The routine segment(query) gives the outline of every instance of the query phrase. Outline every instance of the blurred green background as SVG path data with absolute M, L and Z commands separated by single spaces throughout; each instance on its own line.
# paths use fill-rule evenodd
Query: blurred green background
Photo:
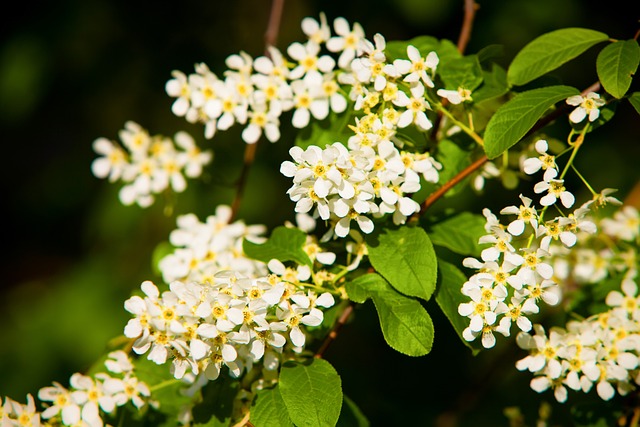
M 89 165 L 95 157 L 90 144 L 98 137 L 114 138 L 127 120 L 134 120 L 154 134 L 172 135 L 179 130 L 189 131 L 203 148 L 213 148 L 217 157 L 201 182 L 190 182 L 187 192 L 176 197 L 174 214 L 196 212 L 203 220 L 220 203 L 231 203 L 233 193 L 230 185 L 238 175 L 244 146 L 237 127 L 206 142 L 202 127 L 173 116 L 164 86 L 174 68 L 190 74 L 196 62 L 204 62 L 219 74 L 228 55 L 243 50 L 255 57 L 262 54 L 270 4 L 268 0 L 240 0 L 236 2 L 64 0 L 56 2 L 14 3 L 0 30 L 0 124 L 3 143 L 2 191 L 5 231 L 0 310 L 0 393 L 23 402 L 26 394 L 56 381 L 66 384 L 71 373 L 86 370 L 104 351 L 109 340 L 119 335 L 129 317 L 122 304 L 144 279 L 161 280 L 152 273 L 151 255 L 155 245 L 166 240 L 175 223 L 175 216 L 165 216 L 162 199 L 146 210 L 119 204 L 116 187 L 93 177 Z M 437 327 L 433 353 L 415 360 L 395 353 L 385 345 L 371 304 L 364 305 L 326 355 L 342 375 L 345 393 L 353 398 L 375 425 L 398 425 L 413 421 L 417 425 L 507 425 L 501 409 L 515 404 L 534 414 L 540 400 L 550 400 L 550 395 L 539 396 L 528 388 L 528 375 L 517 373 L 512 364 L 518 354 L 511 342 L 473 359 L 434 306 L 430 309 Z M 505 46 L 504 66 L 530 39 L 554 29 L 576 26 L 600 30 L 615 38 L 633 38 L 639 20 L 623 1 L 537 0 L 481 1 L 467 54 L 493 43 Z M 379 31 L 389 40 L 406 39 L 423 34 L 456 40 L 462 19 L 462 0 L 360 0 L 347 2 L 286 0 L 278 42 L 280 48 L 303 38 L 299 21 L 325 10 L 330 21 L 339 16 L 362 23 L 368 37 Z M 638 117 L 627 104 L 617 112 L 618 127 L 594 133 L 577 161 L 595 186 L 620 188 L 622 197 L 638 179 L 639 138 Z M 286 129 L 278 144 L 261 143 L 240 214 L 245 221 L 275 226 L 292 217 L 292 204 L 284 194 L 290 183 L 277 172 L 295 133 Z M 558 73 L 567 83 L 584 89 L 596 80 L 593 50 L 579 62 L 567 64 Z M 514 201 L 491 198 L 493 185 L 488 185 L 488 202 L 464 201 L 477 213 L 485 204 L 503 206 Z

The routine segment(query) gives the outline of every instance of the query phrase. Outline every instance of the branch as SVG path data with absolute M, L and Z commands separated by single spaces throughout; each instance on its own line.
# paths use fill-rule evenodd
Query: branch
M 478 159 L 461 171 L 451 179 L 431 194 L 429 196 L 422 204 L 419 212 L 423 213 L 433 204 L 452 188 L 472 173 L 484 165 L 489 159 L 484 155 Z
M 268 48 L 276 45 L 277 40 L 279 32 L 281 19 L 284 6 L 284 0 L 273 0 L 270 13 L 267 29 L 264 36 L 265 40 L 266 51 L 265 54 L 269 56 Z
M 350 301 L 349 304 L 342 313 L 339 318 L 336 322 L 333 327 L 314 356 L 316 358 L 322 358 L 324 354 L 330 345 L 336 338 L 340 329 L 345 325 L 354 309 L 354 303 Z
M 457 45 L 458 50 L 461 54 L 465 51 L 471 36 L 471 32 L 476 11 L 479 9 L 479 5 L 473 0 L 464 0 L 464 10 L 463 25 L 462 25 Z
M 231 214 L 228 222 L 234 221 L 238 213 L 246 185 L 248 174 L 254 162 L 259 141 L 253 144 L 246 144 L 245 148 L 243 165 L 241 173 L 236 183 L 236 193 L 231 205 Z M 276 43 L 280 27 L 281 18 L 284 6 L 284 0 L 273 0 L 266 31 L 264 36 L 265 40 L 265 56 L 270 57 L 269 47 L 276 45 Z

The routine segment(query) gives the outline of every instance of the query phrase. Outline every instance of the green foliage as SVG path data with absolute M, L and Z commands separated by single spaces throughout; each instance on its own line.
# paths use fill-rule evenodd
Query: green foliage
M 634 92 L 627 98 L 629 102 L 634 108 L 639 115 L 640 113 L 640 92 Z
M 491 69 L 482 71 L 482 76 L 483 84 L 478 89 L 473 92 L 473 99 L 475 103 L 477 103 L 502 96 L 508 93 L 509 89 L 506 70 L 497 64 L 492 64 Z
M 158 411 L 165 417 L 166 424 L 161 424 L 166 427 L 179 425 L 178 420 L 176 418 L 184 405 L 186 407 L 191 405 L 193 401 L 199 399 L 200 393 L 193 397 L 186 396 L 183 392 L 184 384 L 173 377 L 165 365 L 158 365 L 144 357 L 141 357 L 135 360 L 135 368 L 136 376 L 142 381 L 148 384 L 153 393 L 153 398 L 159 403 L 159 407 Z M 233 399 L 235 395 L 230 397 Z M 219 411 L 216 407 L 215 411 Z
M 370 425 L 368 420 L 352 399 L 345 395 L 344 396 L 343 405 L 341 410 L 340 417 L 337 423 L 337 427 L 369 427 Z
M 568 86 L 551 86 L 531 90 L 520 93 L 500 107 L 488 122 L 484 137 L 484 147 L 488 158 L 492 159 L 497 157 L 517 143 L 554 104 L 580 92 L 576 89 Z
M 348 114 L 339 115 L 335 113 L 331 113 L 324 121 L 312 121 L 309 126 L 301 130 L 296 136 L 295 145 L 305 149 L 311 145 L 314 145 L 323 148 L 336 142 L 341 142 L 346 144 L 347 139 L 354 133 L 348 127 L 351 121 L 352 116 Z M 348 112 L 352 107 L 350 104 L 347 108 Z
M 271 259 L 277 259 L 281 261 L 294 261 L 301 265 L 312 265 L 311 261 L 303 249 L 306 239 L 306 234 L 299 229 L 280 226 L 274 229 L 270 237 L 266 242 L 259 244 L 245 240 L 243 242 L 243 250 L 248 257 L 268 263 Z
M 390 347 L 401 353 L 411 356 L 423 356 L 430 352 L 433 344 L 434 330 L 432 321 L 426 310 L 418 300 L 404 295 L 395 290 L 384 278 L 377 274 L 372 273 L 361 276 L 346 284 L 345 288 L 350 298 L 357 302 L 364 302 L 368 297 L 372 299 L 376 308 L 384 338 Z
M 440 181 L 445 182 L 452 178 L 471 163 L 470 153 L 462 148 L 454 142 L 448 139 L 442 139 L 438 145 L 436 154 L 435 155 L 436 160 L 442 164 L 443 168 L 440 174 Z M 456 194 L 465 187 L 462 185 L 453 188 L 446 196 L 450 197 Z
M 463 343 L 471 349 L 475 355 L 481 350 L 477 342 L 469 342 L 462 337 L 462 333 L 469 323 L 463 317 L 458 314 L 458 306 L 462 303 L 468 302 L 468 299 L 460 291 L 467 278 L 465 274 L 454 265 L 441 259 L 438 262 L 438 285 L 435 297 L 436 302 L 451 324 Z
M 251 410 L 250 419 L 251 423 L 257 426 L 272 427 L 289 427 L 293 425 L 277 384 L 273 387 L 256 391 L 256 397 L 252 405 Z
M 406 41 L 388 41 L 386 44 L 385 54 L 390 61 L 401 58 L 407 58 L 407 46 L 411 45 L 417 48 L 423 57 L 432 51 L 436 52 L 441 62 L 445 62 L 462 57 L 458 51 L 456 46 L 450 41 L 445 39 L 439 40 L 431 36 L 419 36 Z
M 443 64 L 439 69 L 439 74 L 447 89 L 455 90 L 460 87 L 473 91 L 481 84 L 483 78 L 480 63 L 476 55 L 471 55 L 460 58 L 453 59 Z
M 597 58 L 596 65 L 598 76 L 602 85 L 606 91 L 616 98 L 622 98 L 626 93 L 631 85 L 632 77 L 637 70 L 640 60 L 640 47 L 635 39 L 620 41 L 611 44 L 602 49 Z
M 428 300 L 434 291 L 436 283 L 437 265 L 436 255 L 430 240 L 425 231 L 419 227 L 406 226 L 395 228 L 388 228 L 375 232 L 368 236 L 366 240 L 369 257 L 371 263 L 378 273 L 382 275 L 395 289 L 405 295 L 417 297 Z
M 567 28 L 553 31 L 538 37 L 526 45 L 514 58 L 507 72 L 508 81 L 510 85 L 524 85 L 572 60 L 593 46 L 608 39 L 608 35 L 601 32 L 582 28 Z
M 229 426 L 233 412 L 233 404 L 240 387 L 239 382 L 227 375 L 222 375 L 214 381 L 209 382 L 202 391 L 202 401 L 193 407 L 194 427 L 218 427 Z
M 330 363 L 323 359 L 314 358 L 310 361 L 301 363 L 295 362 L 288 362 L 283 365 L 280 374 L 279 390 L 290 417 L 296 426 L 305 427 L 323 427 L 336 425 L 341 410 L 343 397 L 340 377 Z
M 429 235 L 433 244 L 444 247 L 460 255 L 479 255 L 482 247 L 478 242 L 479 238 L 486 233 L 484 227 L 486 221 L 483 216 L 467 212 L 462 212 L 446 218 L 430 226 L 429 231 Z

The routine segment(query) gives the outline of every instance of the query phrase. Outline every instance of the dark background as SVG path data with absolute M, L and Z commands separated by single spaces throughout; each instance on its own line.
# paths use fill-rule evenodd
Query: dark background
M 201 182 L 190 181 L 187 192 L 177 197 L 174 213 L 196 212 L 203 220 L 220 203 L 231 203 L 233 193 L 230 184 L 238 176 L 243 146 L 237 127 L 206 142 L 202 127 L 173 116 L 164 86 L 174 69 L 190 74 L 195 63 L 204 62 L 219 74 L 228 55 L 243 50 L 255 57 L 262 54 L 270 1 L 242 0 L 233 2 L 66 0 L 42 3 L 14 3 L 0 30 L 0 126 L 2 138 L 2 216 L 4 220 L 0 317 L 0 394 L 19 400 L 56 380 L 66 385 L 72 372 L 85 370 L 104 352 L 107 341 L 119 335 L 129 317 L 121 305 L 142 280 L 154 278 L 151 259 L 153 250 L 175 226 L 175 217 L 165 215 L 162 199 L 147 210 L 120 205 L 116 187 L 91 175 L 92 141 L 100 136 L 115 139 L 127 120 L 134 120 L 154 134 L 172 135 L 179 130 L 188 130 L 203 148 L 213 148 L 217 156 Z M 383 342 L 371 304 L 362 306 L 326 355 L 342 376 L 344 389 L 368 415 L 373 425 L 444 425 L 457 418 L 461 425 L 507 425 L 501 409 L 514 404 L 533 414 L 540 400 L 553 400 L 549 394 L 539 396 L 528 388 L 529 375 L 518 373 L 512 365 L 519 355 L 510 342 L 473 359 L 435 307 L 429 307 L 437 327 L 433 353 L 417 360 L 394 353 Z M 574 26 L 595 29 L 621 39 L 632 38 L 638 27 L 638 16 L 620 0 L 605 2 L 571 0 L 481 1 L 467 53 L 473 53 L 491 43 L 505 46 L 504 66 L 531 39 L 550 30 Z M 390 0 L 337 2 L 286 0 L 277 46 L 284 50 L 289 43 L 303 39 L 299 21 L 324 10 L 330 22 L 339 15 L 362 24 L 369 38 L 378 31 L 391 41 L 427 34 L 456 41 L 462 20 L 462 1 L 432 0 Z M 628 104 L 617 112 L 618 128 L 595 132 L 582 151 L 577 162 L 596 188 L 613 187 L 627 193 L 638 179 L 638 118 Z M 292 217 L 293 205 L 284 194 L 290 183 L 272 168 L 285 160 L 294 132 L 285 130 L 279 143 L 260 145 L 240 216 L 249 223 L 266 223 L 271 228 Z M 563 66 L 557 73 L 568 84 L 584 89 L 597 79 L 594 63 L 596 51 L 590 50 L 582 59 Z M 500 200 L 489 183 L 486 199 L 471 205 L 475 212 L 492 203 L 502 207 L 517 199 Z

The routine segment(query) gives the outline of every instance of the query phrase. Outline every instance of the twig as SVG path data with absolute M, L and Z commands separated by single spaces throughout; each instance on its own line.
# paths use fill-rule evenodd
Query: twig
M 484 155 L 478 159 L 461 171 L 456 175 L 431 194 L 429 196 L 422 204 L 419 212 L 423 213 L 433 204 L 452 188 L 472 173 L 484 165 L 489 159 Z
M 268 47 L 275 46 L 278 36 L 280 27 L 280 23 L 284 6 L 284 0 L 273 0 L 270 13 L 268 25 L 265 34 L 265 42 L 266 50 L 265 54 L 269 57 Z
M 349 304 L 341 314 L 339 318 L 336 322 L 331 330 L 314 356 L 316 358 L 322 358 L 324 354 L 330 345 L 336 338 L 340 329 L 345 325 L 354 309 L 354 303 L 349 301 Z
M 458 50 L 461 54 L 465 51 L 471 36 L 471 32 L 476 11 L 479 9 L 479 5 L 473 0 L 464 0 L 464 10 L 463 25 L 462 25 L 457 45 Z
M 236 193 L 232 202 L 231 207 L 232 212 L 230 216 L 229 222 L 234 221 L 238 213 L 246 185 L 248 174 L 250 169 L 254 162 L 259 140 L 255 143 L 251 144 L 246 144 L 245 148 L 243 166 L 240 176 L 236 182 Z M 279 33 L 281 18 L 284 6 L 284 0 L 273 0 L 266 32 L 264 37 L 265 41 L 265 56 L 270 57 L 269 47 L 274 46 L 276 42 Z

